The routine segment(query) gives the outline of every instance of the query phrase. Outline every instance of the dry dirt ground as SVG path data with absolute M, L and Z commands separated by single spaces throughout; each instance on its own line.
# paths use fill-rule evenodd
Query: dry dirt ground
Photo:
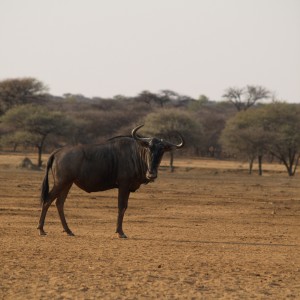
M 229 162 L 202 160 L 185 160 L 175 161 L 176 169 L 172 174 L 163 166 L 156 182 L 142 187 L 131 196 L 124 222 L 124 229 L 129 239 L 118 239 L 114 232 L 117 212 L 117 190 L 88 194 L 73 186 L 65 205 L 66 216 L 70 227 L 77 236 L 71 237 L 63 233 L 55 205 L 50 207 L 46 220 L 45 229 L 48 235 L 40 237 L 36 228 L 39 216 L 39 190 L 44 172 L 23 170 L 15 168 L 23 156 L 1 154 L 0 161 L 0 299 L 300 299 L 300 174 L 290 179 L 281 166 L 268 166 L 268 171 L 261 177 L 247 174 L 247 165 Z

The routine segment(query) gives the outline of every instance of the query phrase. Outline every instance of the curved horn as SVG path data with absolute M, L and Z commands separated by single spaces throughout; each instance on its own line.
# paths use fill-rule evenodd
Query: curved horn
M 135 140 L 149 144 L 149 138 L 144 138 L 140 137 L 136 134 L 139 129 L 145 125 L 142 125 L 144 124 L 140 125 L 136 127 L 132 130 L 132 136 Z
M 185 143 L 185 142 L 181 134 L 177 132 L 176 132 L 180 138 L 181 140 L 182 141 L 178 144 L 177 145 L 169 142 L 167 142 L 168 144 L 169 145 L 178 149 L 183 147 Z
M 141 125 L 140 125 L 136 127 L 132 130 L 132 137 L 137 140 L 141 139 L 136 135 L 136 133 L 140 128 L 144 126 L 143 124 Z

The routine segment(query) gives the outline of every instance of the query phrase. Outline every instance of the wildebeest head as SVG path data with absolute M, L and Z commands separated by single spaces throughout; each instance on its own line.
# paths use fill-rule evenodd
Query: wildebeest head
M 182 141 L 177 145 L 169 142 L 163 139 L 159 139 L 154 137 L 150 138 L 141 137 L 137 135 L 137 131 L 144 125 L 140 125 L 132 130 L 132 137 L 144 148 L 145 148 L 148 154 L 147 157 L 147 169 L 146 178 L 152 182 L 157 176 L 157 170 L 163 156 L 164 152 L 170 151 L 184 147 L 184 141 L 180 134 L 179 136 Z

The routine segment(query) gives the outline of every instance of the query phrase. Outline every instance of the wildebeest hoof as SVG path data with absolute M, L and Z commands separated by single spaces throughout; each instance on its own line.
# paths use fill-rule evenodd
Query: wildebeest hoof
M 66 232 L 68 236 L 75 236 L 75 235 L 72 231 L 68 230 L 70 231 L 65 231 L 65 230 L 62 232 Z
M 119 238 L 121 238 L 126 239 L 127 237 L 124 233 L 120 234 L 119 232 L 118 234 Z
M 39 230 L 39 234 L 40 236 L 44 236 L 47 235 L 42 226 L 40 225 L 38 225 L 37 229 Z
M 37 228 L 39 231 L 39 235 L 44 236 L 42 235 L 47 235 L 47 234 L 44 230 L 43 228 Z

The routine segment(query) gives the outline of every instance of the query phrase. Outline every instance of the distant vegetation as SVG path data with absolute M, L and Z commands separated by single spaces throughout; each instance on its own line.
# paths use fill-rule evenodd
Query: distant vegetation
M 0 81 L 0 149 L 8 151 L 15 151 L 36 148 L 38 155 L 38 166 L 42 165 L 42 153 L 67 144 L 101 143 L 111 137 L 119 135 L 129 135 L 132 128 L 139 124 L 145 124 L 143 131 L 147 134 L 161 137 L 176 140 L 176 132 L 180 132 L 186 140 L 186 148 L 179 155 L 189 155 L 207 157 L 248 159 L 250 174 L 255 158 L 259 163 L 259 173 L 262 174 L 262 164 L 263 158 L 280 162 L 284 164 L 289 175 L 293 176 L 296 171 L 300 155 L 300 105 L 279 102 L 272 100 L 267 104 L 262 101 L 270 98 L 270 93 L 266 88 L 259 86 L 249 86 L 241 88 L 228 88 L 223 95 L 223 101 L 213 101 L 203 94 L 196 99 L 168 90 L 162 90 L 157 93 L 144 91 L 133 97 L 118 95 L 110 99 L 98 97 L 90 98 L 80 95 L 67 93 L 60 97 L 49 95 L 47 85 L 34 78 L 17 78 Z

